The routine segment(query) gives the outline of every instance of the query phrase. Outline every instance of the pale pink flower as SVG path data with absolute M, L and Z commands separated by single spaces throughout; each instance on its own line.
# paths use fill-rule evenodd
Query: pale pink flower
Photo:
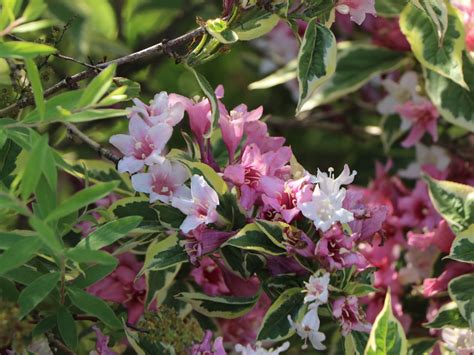
M 208 224 L 216 222 L 218 218 L 218 215 L 216 209 L 219 204 L 219 198 L 216 192 L 207 182 L 202 176 L 196 175 L 191 176 L 191 188 L 186 188 L 180 196 L 174 196 L 172 199 L 172 206 L 178 209 L 187 216 L 179 228 L 185 233 L 187 233 L 192 230 L 203 224 Z
M 165 203 L 170 203 L 172 198 L 175 196 L 179 197 L 185 193 L 186 188 L 184 184 L 189 177 L 189 174 L 185 167 L 179 162 L 172 162 L 166 159 L 159 163 L 155 164 L 149 168 L 147 173 L 138 173 L 133 175 L 131 179 L 133 188 L 139 192 L 145 193 L 150 195 L 150 204 L 159 201 Z
M 449 226 L 445 220 L 441 220 L 438 225 L 434 231 L 427 231 L 423 233 L 414 233 L 413 231 L 409 231 L 407 235 L 408 245 L 416 248 L 420 250 L 425 250 L 432 245 L 434 245 L 441 251 L 445 253 L 449 253 L 453 241 L 455 237 Z
M 302 349 L 307 349 L 307 340 L 309 339 L 314 349 L 321 351 L 326 349 L 326 346 L 322 343 L 326 338 L 325 334 L 319 331 L 320 325 L 320 321 L 318 313 L 318 308 L 319 304 L 313 302 L 308 308 L 308 312 L 304 316 L 301 322 L 295 322 L 288 314 L 288 320 L 291 326 L 296 332 L 304 342 Z
M 285 137 L 274 137 L 269 135 L 268 130 L 266 123 L 259 121 L 254 121 L 247 123 L 244 127 L 244 132 L 247 137 L 245 147 L 253 144 L 257 146 L 262 154 L 271 151 L 276 151 L 284 145 L 285 141 Z
M 375 4 L 375 0 L 339 0 L 336 5 L 336 9 L 339 13 L 344 14 L 350 14 L 351 20 L 359 25 L 363 23 L 365 19 L 367 14 L 376 15 Z
M 276 348 L 271 348 L 267 349 L 262 346 L 261 342 L 257 342 L 255 345 L 248 344 L 244 347 L 243 345 L 239 344 L 235 344 L 235 349 L 236 353 L 243 355 L 278 355 L 283 352 L 289 349 L 290 343 L 287 341 L 280 346 Z
M 202 288 L 204 293 L 210 296 L 225 295 L 229 295 L 230 291 L 225 282 L 223 276 L 223 272 L 219 265 L 212 259 L 207 256 L 200 259 L 200 265 L 192 270 L 190 273 L 196 283 Z
M 330 280 L 330 274 L 326 272 L 320 277 L 314 275 L 310 276 L 308 282 L 305 282 L 305 289 L 306 295 L 304 299 L 304 303 L 309 303 L 314 302 L 318 304 L 322 304 L 327 303 L 329 294 L 328 288 Z
M 466 46 L 468 51 L 474 51 L 474 2 L 471 0 L 454 0 L 452 3 L 461 11 L 462 17 L 464 24 L 466 36 Z
M 370 332 L 371 325 L 364 320 L 359 305 L 357 297 L 353 296 L 346 297 L 341 297 L 337 299 L 333 302 L 333 314 L 336 319 L 338 319 L 342 327 L 341 333 L 345 336 L 349 334 L 353 330 L 363 332 Z
M 212 339 L 213 335 L 211 330 L 206 330 L 203 340 L 198 344 L 193 345 L 190 351 L 190 355 L 226 355 L 227 353 L 225 350 L 223 343 L 223 337 L 217 337 L 213 342 Z
M 149 126 L 153 126 L 159 123 L 165 123 L 173 127 L 181 121 L 184 115 L 184 106 L 182 103 L 178 102 L 171 103 L 167 93 L 163 91 L 155 95 L 153 100 L 151 100 L 148 106 L 138 99 L 134 99 L 133 101 L 135 105 L 129 109 L 129 116 L 133 117 L 137 116 L 143 119 Z
M 261 118 L 263 111 L 263 107 L 261 106 L 256 109 L 248 112 L 247 105 L 241 104 L 228 113 L 226 112 L 220 116 L 219 123 L 221 130 L 223 140 L 227 148 L 229 156 L 229 161 L 232 162 L 236 151 L 244 135 L 244 128 L 247 123 L 256 121 Z
M 418 74 L 413 71 L 406 71 L 400 78 L 398 82 L 396 82 L 390 78 L 382 79 L 382 85 L 387 94 L 377 105 L 377 110 L 382 114 L 386 115 L 396 113 L 399 106 L 404 104 L 419 97 L 417 93 L 418 79 Z
M 102 332 L 96 325 L 91 328 L 95 331 L 96 335 L 96 347 L 95 351 L 91 351 L 89 355 L 115 355 L 117 354 L 108 347 L 108 343 L 110 338 L 109 336 L 105 336 Z
M 404 124 L 411 128 L 409 134 L 402 143 L 402 147 L 411 147 L 418 143 L 427 131 L 432 137 L 434 141 L 438 140 L 437 122 L 439 117 L 439 114 L 436 108 L 431 101 L 425 98 L 419 98 L 418 100 L 408 101 L 397 107 L 397 111 L 404 121 Z
M 125 156 L 118 162 L 118 171 L 122 173 L 124 172 L 135 173 L 143 169 L 145 165 L 149 166 L 160 162 L 164 159 L 161 154 L 167 143 L 171 137 L 173 130 L 171 126 L 165 123 L 159 123 L 151 127 L 138 117 L 137 116 L 130 118 L 129 127 L 130 135 L 121 134 L 115 135 L 110 138 L 110 143 L 119 149 Z

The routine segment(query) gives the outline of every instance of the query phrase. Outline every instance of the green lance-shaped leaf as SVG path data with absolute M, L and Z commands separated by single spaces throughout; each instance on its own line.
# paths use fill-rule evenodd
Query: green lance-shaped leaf
M 41 241 L 48 247 L 55 252 L 60 252 L 64 249 L 64 245 L 62 239 L 60 239 L 58 235 L 56 230 L 46 223 L 38 216 L 34 215 L 29 218 L 29 222 L 32 227 L 36 230 Z
M 146 279 L 147 285 L 147 291 L 145 300 L 145 304 L 146 308 L 155 298 L 157 301 L 157 306 L 159 307 L 167 295 L 167 291 L 174 280 L 177 274 L 181 268 L 181 264 L 178 264 L 163 270 L 152 270 L 145 272 Z
M 407 355 L 407 342 L 402 325 L 400 323 L 393 315 L 390 292 L 387 292 L 383 308 L 378 315 L 373 325 L 365 351 L 365 355 L 371 355 L 394 354 Z
M 338 45 L 339 50 L 337 64 L 337 69 L 334 75 L 313 94 L 302 108 L 302 111 L 310 110 L 316 107 L 333 101 L 357 90 L 369 81 L 374 77 L 382 73 L 394 70 L 400 67 L 407 59 L 406 54 L 375 46 L 362 44 L 353 44 L 346 42 Z
M 211 109 L 211 127 L 209 131 L 205 136 L 205 138 L 210 138 L 212 134 L 215 127 L 217 126 L 220 115 L 219 109 L 218 102 L 216 95 L 210 84 L 206 78 L 192 67 L 186 66 L 187 69 L 193 74 L 201 89 L 204 93 L 210 103 Z
M 23 265 L 29 261 L 39 251 L 43 244 L 39 238 L 35 237 L 23 237 L 25 238 L 20 238 L 8 249 L 4 253 L 0 255 L 0 275 L 7 273 L 7 272 Z
M 153 241 L 149 246 L 146 253 L 144 264 L 137 277 L 139 277 L 149 270 L 163 270 L 182 263 L 188 261 L 188 256 L 183 247 L 179 244 L 179 240 L 176 233 L 160 241 Z
M 16 41 L 14 42 L 6 42 L 0 43 L 0 58 L 33 58 L 40 55 L 44 55 L 43 56 L 52 54 L 56 52 L 56 49 L 47 45 L 29 42 Z
M 26 287 L 22 291 L 19 296 L 18 302 L 20 306 L 20 317 L 23 317 L 30 313 L 38 304 L 46 298 L 55 287 L 58 282 L 60 278 L 60 274 L 57 271 L 52 273 L 48 273 L 39 277 Z
M 187 292 L 183 292 L 175 296 L 177 299 L 190 303 L 194 310 L 209 317 L 232 319 L 240 317 L 244 315 L 254 307 L 260 295 L 260 293 L 252 297 L 241 297 L 219 296 L 209 296 L 202 293 Z
M 29 155 L 23 174 L 21 182 L 20 188 L 22 199 L 27 199 L 36 188 L 41 176 L 43 169 L 44 171 L 43 165 L 47 163 L 47 159 L 50 158 L 47 134 L 39 137 L 35 140 Z
M 79 275 L 73 282 L 72 285 L 79 288 L 85 288 L 93 284 L 102 279 L 115 270 L 117 264 L 97 264 L 83 269 L 84 274 Z
M 451 302 L 442 306 L 439 310 L 436 316 L 433 320 L 429 322 L 424 324 L 425 327 L 432 329 L 440 329 L 446 327 L 463 328 L 467 328 L 468 324 L 461 314 L 457 305 L 455 302 Z
M 75 349 L 77 346 L 78 339 L 76 326 L 75 321 L 72 315 L 68 310 L 68 309 L 63 306 L 61 306 L 58 311 L 56 316 L 58 329 L 61 336 L 67 346 L 71 349 Z
M 463 69 L 464 79 L 469 89 L 464 88 L 451 80 L 431 70 L 424 69 L 425 83 L 425 88 L 428 95 L 437 108 L 443 118 L 449 122 L 474 132 L 474 65 L 466 53 L 463 56 Z
M 191 174 L 195 174 L 203 176 L 213 189 L 220 195 L 222 195 L 228 192 L 227 185 L 221 176 L 213 169 L 208 165 L 203 163 L 195 162 L 183 159 L 177 159 L 182 163 L 189 169 Z
M 74 212 L 108 195 L 118 186 L 118 182 L 110 182 L 95 185 L 86 189 L 83 189 L 67 199 L 59 206 L 47 216 L 46 221 L 52 221 L 57 220 Z
M 249 41 L 260 37 L 271 31 L 278 23 L 280 19 L 278 15 L 264 9 L 259 8 L 255 8 L 245 14 L 237 21 L 232 25 L 232 29 L 236 34 L 239 40 L 244 41 Z
M 353 331 L 345 337 L 344 341 L 344 345 L 346 352 L 346 354 L 363 355 L 368 342 L 369 334 L 363 332 Z
M 78 263 L 86 263 L 106 265 L 112 265 L 116 266 L 118 264 L 118 260 L 113 256 L 110 253 L 98 250 L 82 249 L 78 249 L 74 248 L 66 251 L 66 256 L 72 260 Z
M 143 218 L 139 216 L 130 216 L 109 222 L 99 227 L 76 245 L 74 249 L 79 249 L 98 250 L 114 243 L 125 236 L 139 225 Z
M 30 81 L 34 97 L 35 103 L 39 113 L 41 119 L 44 119 L 45 111 L 45 104 L 43 94 L 43 90 L 40 77 L 39 72 L 33 59 L 27 58 L 25 60 L 25 64 L 28 76 L 29 81 Z
M 411 46 L 414 55 L 423 66 L 438 73 L 454 81 L 458 84 L 467 88 L 467 86 L 464 80 L 462 65 L 462 53 L 465 47 L 465 38 L 463 25 L 455 9 L 450 5 L 448 5 L 448 26 L 443 40 L 441 45 L 437 29 L 429 15 L 415 6 L 409 3 L 402 12 L 400 16 L 400 28 L 407 38 Z
M 116 65 L 112 64 L 106 68 L 96 77 L 91 81 L 84 91 L 77 105 L 77 108 L 87 107 L 95 104 L 102 98 L 110 87 L 114 76 L 115 75 Z
M 291 325 L 288 318 L 289 315 L 294 320 L 299 320 L 303 315 L 305 309 L 303 299 L 304 301 L 304 295 L 301 288 L 292 288 L 283 292 L 268 310 L 262 322 L 257 339 L 259 340 L 280 341 L 286 339 L 295 333 Z
M 398 17 L 403 9 L 407 3 L 407 0 L 376 0 L 375 3 L 375 7 L 377 15 L 377 16 L 388 17 Z
M 448 285 L 448 291 L 451 298 L 457 305 L 461 314 L 468 323 L 471 328 L 474 327 L 474 273 L 470 273 L 456 278 L 450 281 Z
M 76 307 L 89 314 L 95 316 L 107 325 L 112 328 L 116 329 L 121 328 L 121 321 L 117 317 L 114 312 L 107 303 L 100 299 L 80 289 L 74 287 L 68 287 L 67 292 L 71 301 Z
M 449 258 L 462 262 L 469 263 L 474 263 L 474 223 L 468 229 L 458 234 L 452 244 L 450 252 Z
M 275 244 L 259 227 L 256 223 L 252 223 L 247 225 L 243 228 L 234 236 L 227 241 L 223 246 L 231 246 L 245 250 L 249 250 L 271 255 L 281 255 L 285 253 L 285 249 Z
M 297 60 L 295 59 L 288 62 L 285 66 L 281 68 L 269 75 L 264 78 L 257 81 L 253 82 L 248 86 L 249 90 L 267 89 L 287 82 L 296 78 L 297 76 Z
M 424 176 L 425 179 L 428 185 L 431 200 L 435 208 L 443 217 L 448 223 L 453 231 L 457 233 L 467 229 L 472 224 L 474 224 L 474 214 L 471 209 L 474 204 L 474 187 L 448 181 L 442 181 L 434 179 L 428 176 Z
M 297 112 L 300 112 L 303 106 L 315 91 L 334 74 L 336 67 L 337 48 L 335 36 L 328 28 L 320 24 L 314 18 L 308 24 L 298 55 L 298 61 L 297 74 L 299 85 L 299 99 Z

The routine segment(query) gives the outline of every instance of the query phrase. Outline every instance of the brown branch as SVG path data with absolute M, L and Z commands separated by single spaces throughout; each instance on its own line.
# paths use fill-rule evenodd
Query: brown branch
M 168 41 L 163 41 L 144 49 L 124 56 L 95 66 L 72 76 L 65 78 L 56 84 L 44 91 L 44 96 L 47 97 L 52 95 L 65 88 L 75 88 L 80 81 L 96 76 L 100 71 L 112 64 L 119 66 L 126 64 L 135 62 L 143 58 L 178 47 L 203 35 L 206 31 L 204 27 L 199 27 L 190 32 Z M 34 104 L 34 99 L 30 94 L 20 99 L 15 103 L 0 110 L 0 116 L 5 116 L 12 111 L 18 108 L 20 109 L 28 106 Z
M 70 133 L 75 136 L 79 138 L 82 142 L 86 144 L 96 151 L 100 156 L 112 162 L 113 162 L 116 166 L 121 158 L 115 155 L 114 153 L 107 149 L 102 147 L 100 144 L 89 137 L 81 131 L 74 125 L 70 123 L 64 123 Z

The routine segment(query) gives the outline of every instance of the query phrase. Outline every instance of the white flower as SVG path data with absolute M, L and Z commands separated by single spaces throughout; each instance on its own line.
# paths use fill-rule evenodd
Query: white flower
M 342 172 L 336 179 L 333 174 L 334 170 L 333 168 L 329 168 L 329 173 L 322 172 L 318 169 L 316 177 L 312 176 L 312 182 L 319 184 L 321 190 L 327 195 L 336 195 L 340 192 L 342 185 L 348 185 L 352 183 L 357 173 L 358 172 L 354 170 L 351 174 L 349 166 L 346 163 Z
M 436 146 L 427 147 L 421 144 L 417 144 L 415 147 L 416 151 L 416 162 L 410 164 L 406 169 L 400 170 L 398 174 L 403 178 L 412 179 L 416 179 L 420 178 L 421 174 L 421 168 L 425 165 L 431 165 L 435 166 L 438 170 L 443 171 L 448 167 L 451 161 L 450 157 L 443 148 Z
M 390 79 L 383 80 L 382 85 L 389 94 L 377 104 L 377 110 L 383 115 L 396 113 L 396 107 L 406 102 L 417 98 L 418 75 L 412 71 L 408 71 L 401 77 L 398 83 L 397 83 Z
M 442 338 L 446 345 L 448 349 L 454 352 L 459 355 L 470 355 L 474 353 L 474 332 L 468 328 L 464 329 L 456 328 L 444 328 L 441 334 Z
M 330 273 L 324 273 L 322 277 L 317 277 L 313 275 L 310 277 L 309 282 L 305 282 L 305 286 L 306 288 L 304 292 L 308 292 L 303 301 L 306 303 L 316 302 L 318 304 L 322 304 L 327 303 L 328 297 L 328 287 L 330 279 Z
M 288 319 L 293 329 L 295 329 L 297 333 L 304 341 L 303 349 L 307 349 L 307 340 L 309 339 L 314 349 L 319 350 L 325 350 L 326 346 L 322 342 L 326 339 L 325 333 L 319 332 L 320 322 L 318 314 L 318 304 L 314 303 L 309 306 L 309 311 L 306 313 L 301 322 L 295 322 L 292 320 L 290 315 L 288 315 Z
M 257 342 L 255 347 L 249 344 L 248 345 L 244 347 L 243 345 L 239 344 L 235 345 L 235 351 L 243 355 L 278 355 L 282 352 L 287 350 L 289 348 L 290 344 L 288 341 L 284 343 L 279 347 L 275 349 L 271 348 L 270 349 L 266 349 L 262 347 L 260 342 Z
M 140 117 L 151 126 L 161 123 L 165 123 L 173 127 L 174 126 L 181 121 L 184 116 L 185 109 L 183 104 L 179 102 L 170 102 L 168 94 L 163 91 L 154 96 L 154 98 L 148 106 L 138 99 L 133 99 L 134 106 L 129 109 L 129 117 L 139 116 Z

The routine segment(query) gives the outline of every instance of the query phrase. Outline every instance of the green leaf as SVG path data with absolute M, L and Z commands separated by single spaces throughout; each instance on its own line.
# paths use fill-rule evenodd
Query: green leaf
M 407 3 L 407 0 L 376 0 L 375 2 L 375 6 L 376 12 L 378 16 L 389 17 L 398 17 L 403 9 Z
M 242 316 L 251 310 L 255 305 L 260 295 L 259 293 L 252 297 L 241 297 L 219 296 L 210 296 L 200 293 L 182 292 L 174 297 L 178 299 L 190 303 L 194 310 L 206 316 L 227 319 L 233 319 Z
M 95 185 L 91 187 L 81 190 L 72 196 L 67 199 L 50 214 L 46 219 L 46 221 L 52 221 L 57 220 L 74 212 L 108 195 L 118 186 L 118 182 L 109 182 Z
M 407 342 L 409 343 L 408 355 L 421 355 L 419 354 L 427 355 L 432 354 L 433 347 L 435 346 L 437 342 L 437 338 L 413 338 L 415 339 L 411 339 Z
M 470 263 L 474 263 L 474 223 L 468 229 L 458 234 L 452 244 L 450 252 L 449 258 L 462 262 Z
M 470 328 L 474 327 L 474 273 L 464 275 L 460 276 L 450 281 L 448 285 L 448 291 L 450 296 L 452 300 L 456 302 L 460 312 L 464 319 L 468 321 Z
M 143 217 L 135 216 L 130 216 L 109 222 L 101 226 L 79 242 L 73 249 L 81 249 L 98 250 L 114 243 L 125 236 L 139 225 Z
M 463 87 L 467 87 L 463 77 L 462 64 L 462 52 L 465 47 L 465 37 L 463 24 L 452 5 L 448 5 L 448 25 L 444 39 L 441 44 L 437 28 L 428 14 L 415 6 L 409 3 L 402 12 L 400 16 L 400 28 L 407 38 L 410 45 L 415 56 L 423 66 L 443 76 L 452 80 Z
M 455 302 L 451 302 L 442 306 L 439 310 L 435 318 L 430 322 L 423 324 L 426 327 L 432 329 L 440 329 L 446 327 L 462 328 L 466 328 L 469 326 L 468 324 L 461 314 L 457 305 Z
M 183 247 L 179 245 L 179 240 L 176 233 L 160 241 L 155 240 L 149 245 L 147 250 L 144 263 L 142 268 L 136 277 L 139 277 L 149 270 L 163 270 L 188 261 L 188 256 Z
M 165 228 L 178 230 L 186 217 L 181 211 L 169 205 L 162 204 L 158 204 L 153 207 L 158 213 L 158 217 L 161 224 Z
M 121 321 L 117 317 L 112 309 L 102 300 L 80 289 L 73 287 L 69 287 L 67 291 L 72 303 L 81 310 L 98 318 L 107 325 L 112 328 L 117 329 L 121 328 Z
M 97 76 L 91 81 L 84 91 L 77 105 L 77 108 L 87 107 L 96 104 L 105 94 L 110 87 L 115 74 L 116 66 L 115 64 L 111 64 L 106 68 Z
M 206 78 L 192 67 L 186 66 L 187 69 L 193 74 L 201 89 L 204 93 L 210 103 L 212 116 L 211 117 L 211 127 L 209 131 L 205 134 L 205 138 L 210 138 L 212 134 L 215 127 L 217 126 L 220 115 L 217 98 L 214 91 Z
M 253 82 L 248 86 L 249 90 L 267 89 L 287 82 L 296 78 L 297 76 L 297 60 L 295 59 L 290 61 L 283 67 L 279 69 L 273 73 L 264 78 L 257 81 Z
M 109 253 L 103 251 L 80 248 L 77 249 L 75 248 L 67 251 L 66 254 L 67 257 L 78 263 L 89 263 L 105 265 L 112 265 L 116 266 L 118 264 L 118 260 L 113 256 Z
M 363 355 L 368 342 L 369 334 L 365 333 L 366 332 L 351 331 L 350 335 L 346 336 L 346 341 L 350 341 L 352 345 L 353 351 L 355 355 Z
M 253 223 L 247 225 L 243 228 L 234 236 L 225 242 L 223 246 L 231 246 L 242 249 L 246 250 L 250 250 L 266 254 L 273 255 L 282 255 L 286 253 L 286 250 L 275 244 L 272 240 L 268 238 L 266 234 L 261 230 L 257 224 Z
M 315 18 L 309 22 L 299 51 L 298 58 L 297 74 L 299 85 L 299 99 L 297 113 L 300 112 L 302 107 L 316 90 L 333 75 L 336 69 L 336 63 L 337 49 L 335 36 L 328 28 L 318 23 Z
M 357 90 L 369 81 L 374 77 L 382 73 L 394 70 L 400 67 L 406 59 L 406 54 L 371 45 L 351 44 L 346 42 L 338 45 L 339 51 L 335 74 L 320 88 L 308 99 L 307 103 L 303 106 L 302 111 L 306 111 L 321 105 L 326 104 Z
M 26 8 L 23 13 L 22 17 L 25 18 L 25 21 L 32 21 L 38 18 L 43 12 L 47 7 L 43 0 L 30 0 L 28 3 Z
M 16 34 L 19 33 L 24 33 L 37 31 L 46 28 L 52 27 L 52 26 L 57 22 L 49 19 L 43 19 L 45 20 L 40 20 L 23 24 L 18 26 L 14 28 L 11 32 Z
M 439 45 L 442 45 L 448 26 L 448 9 L 445 0 L 411 0 L 411 3 L 421 10 L 425 12 L 435 26 L 437 31 Z
M 48 141 L 48 137 L 45 135 L 40 137 L 35 141 L 29 154 L 28 160 L 22 177 L 20 191 L 21 189 L 21 195 L 23 200 L 26 200 L 36 188 L 41 176 L 43 169 L 42 165 L 45 164 L 46 160 L 49 156 L 48 149 L 49 151 Z
M 17 303 L 18 295 L 19 297 L 19 292 L 16 287 L 15 283 L 5 278 L 1 277 L 0 278 L 0 299 L 7 300 L 14 303 Z
M 37 238 L 21 238 L 13 245 L 6 251 L 0 255 L 0 275 L 4 274 L 8 271 L 12 270 L 25 264 L 38 252 L 42 245 L 41 239 Z
M 54 272 L 43 275 L 36 279 L 30 284 L 25 288 L 22 291 L 19 296 L 18 302 L 20 306 L 20 317 L 22 318 L 28 314 L 42 301 L 46 298 L 55 287 L 58 282 L 60 278 L 60 274 L 58 272 Z
M 29 222 L 32 227 L 38 232 L 38 235 L 42 242 L 52 250 L 55 252 L 61 252 L 64 248 L 63 242 L 59 237 L 55 230 L 47 224 L 39 217 L 34 215 L 30 217 Z
M 25 64 L 28 76 L 29 81 L 30 81 L 34 97 L 35 103 L 39 113 L 41 119 L 43 120 L 45 116 L 45 104 L 43 94 L 43 90 L 40 78 L 39 72 L 33 59 L 27 58 L 25 60 Z
M 245 14 L 233 25 L 232 29 L 237 35 L 239 40 L 244 41 L 249 41 L 255 39 L 264 35 L 272 30 L 278 23 L 280 19 L 278 15 L 266 10 L 266 9 L 255 8 Z
M 453 231 L 457 233 L 467 229 L 472 224 L 474 224 L 474 215 L 472 215 L 466 207 L 468 206 L 467 201 L 471 199 L 474 195 L 474 187 L 448 181 L 442 181 L 434 179 L 428 176 L 423 176 L 428 185 L 431 200 L 435 208 L 443 217 L 448 223 Z
M 390 292 L 387 292 L 383 308 L 377 316 L 373 325 L 365 351 L 365 355 L 371 355 L 394 354 L 407 355 L 407 342 L 402 325 L 400 323 L 393 315 Z
M 276 342 L 286 339 L 295 333 L 289 321 L 288 318 L 289 315 L 293 320 L 298 320 L 303 316 L 305 309 L 303 299 L 305 298 L 301 288 L 292 288 L 283 292 L 268 310 L 262 322 L 257 338 L 257 340 L 262 341 L 266 340 Z
M 45 122 L 51 122 L 64 120 L 65 116 L 59 108 L 72 111 L 85 90 L 81 89 L 79 90 L 70 91 L 56 95 L 47 100 L 45 106 Z M 37 109 L 35 109 L 25 116 L 22 122 L 25 123 L 32 123 L 40 121 L 40 115 Z
M 197 162 L 193 162 L 184 159 L 178 158 L 178 160 L 182 163 L 189 169 L 191 174 L 195 175 L 194 174 L 203 176 L 212 188 L 216 191 L 218 195 L 223 195 L 228 192 L 227 185 L 221 176 L 213 169 L 208 165 L 203 163 Z
M 155 298 L 157 301 L 157 308 L 161 305 L 164 299 L 166 298 L 168 289 L 175 278 L 181 267 L 181 263 L 171 267 L 163 270 L 152 270 L 145 273 L 147 285 L 147 292 L 145 300 L 145 304 L 146 308 Z
M 228 23 L 222 19 L 218 18 L 216 19 L 211 19 L 206 22 L 206 29 L 209 34 L 220 42 L 220 43 L 227 44 L 235 43 L 239 39 L 235 32 L 228 28 Z
M 463 57 L 463 72 L 464 78 L 469 90 L 433 71 L 426 69 L 424 70 L 425 82 L 425 89 L 430 98 L 435 105 L 442 116 L 446 121 L 474 132 L 474 65 L 466 54 Z
M 0 43 L 0 57 L 5 58 L 33 58 L 40 55 L 44 56 L 52 54 L 56 52 L 55 48 L 42 44 L 35 43 L 22 41 L 17 41 L 13 42 L 6 42 Z
M 63 306 L 61 306 L 58 311 L 56 316 L 57 320 L 57 324 L 59 332 L 66 345 L 71 349 L 76 349 L 78 341 L 78 339 L 75 321 L 72 315 L 68 310 L 68 309 Z
M 111 118 L 118 117 L 127 116 L 127 110 L 117 109 L 89 109 L 82 111 L 64 116 L 61 121 L 76 123 L 94 121 Z
M 371 293 L 377 292 L 379 290 L 369 284 L 365 284 L 356 282 L 349 282 L 344 288 L 344 290 L 343 290 L 346 294 L 355 296 L 360 297 L 366 296 Z
M 85 288 L 99 281 L 108 275 L 115 270 L 116 266 L 112 264 L 108 265 L 103 265 L 98 264 L 98 265 L 91 266 L 83 269 L 84 275 L 80 275 L 73 281 L 72 286 L 80 288 Z
M 41 335 L 54 328 L 57 324 L 57 317 L 56 315 L 52 315 L 42 319 L 38 323 L 33 330 L 32 334 L 33 338 Z

